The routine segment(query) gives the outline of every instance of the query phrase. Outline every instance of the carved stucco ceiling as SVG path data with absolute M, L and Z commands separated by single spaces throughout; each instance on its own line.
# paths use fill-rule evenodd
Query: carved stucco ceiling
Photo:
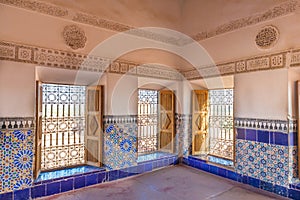
M 128 1 L 122 0 L 63 0 L 40 0 L 47 2 L 74 10 L 83 12 L 98 16 L 104 19 L 110 20 L 134 27 L 160 27 L 167 28 L 182 32 L 190 36 L 194 36 L 199 33 L 212 30 L 217 27 L 235 20 L 256 15 L 265 12 L 277 5 L 292 0 L 166 0 L 162 1 L 142 0 L 132 0 Z

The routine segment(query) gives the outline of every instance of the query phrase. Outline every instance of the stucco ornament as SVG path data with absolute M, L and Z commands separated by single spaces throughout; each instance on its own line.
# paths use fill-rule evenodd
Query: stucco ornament
M 76 25 L 67 25 L 69 26 L 65 26 L 63 32 L 63 36 L 65 43 L 73 49 L 75 50 L 80 48 L 84 48 L 85 44 L 86 44 L 87 38 L 83 29 L 82 29 Z
M 279 33 L 277 28 L 273 26 L 265 26 L 260 30 L 256 36 L 255 40 L 256 44 L 259 48 L 265 49 L 273 47 L 275 45 L 279 38 Z

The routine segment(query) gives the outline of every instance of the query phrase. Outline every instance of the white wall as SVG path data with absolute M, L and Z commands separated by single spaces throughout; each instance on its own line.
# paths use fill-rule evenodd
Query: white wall
M 250 118 L 271 119 L 286 120 L 288 113 L 288 69 L 277 69 L 279 70 L 266 71 L 262 71 L 240 74 L 235 75 L 234 104 L 234 116 L 237 118 Z
M 208 90 L 214 89 L 231 88 L 235 87 L 234 86 L 234 76 L 232 75 L 228 75 L 230 76 L 224 76 L 207 78 L 203 79 L 195 80 L 191 80 L 190 82 L 194 87 L 194 89 L 210 89 Z
M 138 79 L 136 76 L 117 74 L 107 74 L 106 79 L 107 77 L 107 84 L 105 88 L 106 92 L 106 115 L 136 115 L 137 113 L 137 107 L 138 95 L 137 91 L 138 87 Z
M 293 119 L 297 119 L 298 118 L 298 114 L 297 110 L 298 106 L 297 97 L 298 92 L 297 91 L 297 81 L 300 80 L 300 69 L 298 68 L 290 68 L 288 71 L 288 103 L 289 101 L 288 113 L 289 117 Z
M 0 117 L 34 117 L 35 99 L 35 66 L 31 64 L 25 64 L 13 62 L 5 61 L 0 61 Z

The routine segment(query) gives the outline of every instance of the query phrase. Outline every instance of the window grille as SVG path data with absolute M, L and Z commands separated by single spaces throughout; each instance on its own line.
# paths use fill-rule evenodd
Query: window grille
M 138 92 L 138 153 L 145 153 L 152 152 L 157 150 L 157 141 L 158 133 L 157 124 L 158 92 L 154 90 L 148 90 L 140 89 Z
M 83 86 L 48 84 L 43 84 L 42 87 L 43 96 L 42 105 L 42 138 L 41 161 L 41 169 L 44 170 L 54 169 L 68 166 L 72 166 L 84 163 L 84 142 L 85 120 L 85 87 Z
M 218 90 L 210 90 L 209 93 L 209 135 L 209 144 L 210 142 L 209 154 L 212 155 L 232 160 L 233 158 L 233 144 L 234 140 L 233 121 L 233 89 L 222 89 Z

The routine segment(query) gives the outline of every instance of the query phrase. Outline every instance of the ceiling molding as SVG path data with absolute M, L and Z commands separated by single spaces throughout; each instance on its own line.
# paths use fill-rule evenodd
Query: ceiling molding
M 270 20 L 274 19 L 275 18 L 287 15 L 292 13 L 299 9 L 299 4 L 300 6 L 299 0 L 288 0 L 288 1 L 273 7 L 269 9 L 264 12 L 251 16 L 242 18 L 235 20 L 229 22 L 221 25 L 209 31 L 200 32 L 191 37 L 195 40 L 199 41 L 214 37 L 218 35 L 219 35 L 239 29 L 249 26 L 253 25 Z
M 78 23 L 80 23 L 97 27 L 116 32 L 124 32 L 136 36 L 177 46 L 183 46 L 189 44 L 193 42 L 193 40 L 199 41 L 214 37 L 225 33 L 273 19 L 279 17 L 287 15 L 296 11 L 299 7 L 299 0 L 289 0 L 259 14 L 243 18 L 237 19 L 219 26 L 209 31 L 200 32 L 196 34 L 190 38 L 187 37 L 183 38 L 179 38 L 161 34 L 153 32 L 147 30 L 143 30 L 136 27 L 121 23 L 101 18 L 97 16 L 82 12 L 77 11 L 62 7 L 49 3 L 43 2 L 36 0 L 0 0 L 0 3 L 6 5 L 28 10 L 52 16 L 61 18 Z

